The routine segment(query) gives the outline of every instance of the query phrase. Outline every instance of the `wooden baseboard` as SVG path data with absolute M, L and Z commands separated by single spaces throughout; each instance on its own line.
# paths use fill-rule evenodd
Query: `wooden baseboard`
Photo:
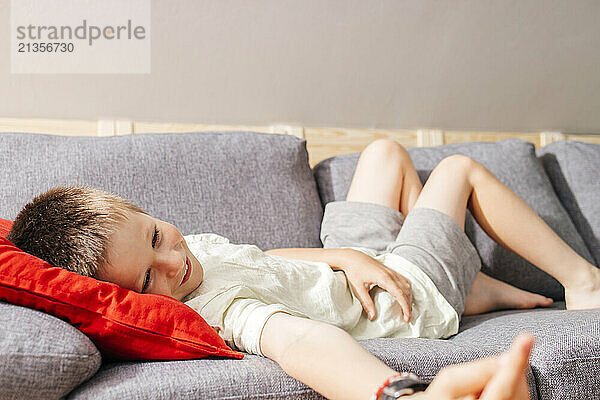
M 600 144 L 600 134 L 578 135 L 565 134 L 558 132 L 488 132 L 466 131 L 448 131 L 433 129 L 401 130 L 324 127 L 305 127 L 296 125 L 276 124 L 258 126 L 236 125 L 209 125 L 205 124 L 150 122 L 127 120 L 113 120 L 109 119 L 91 120 L 32 119 L 18 118 L 0 118 L 0 132 L 22 132 L 77 136 L 111 136 L 132 134 L 225 131 L 249 131 L 293 135 L 306 140 L 311 167 L 324 159 L 340 154 L 360 152 L 371 142 L 379 138 L 390 138 L 407 147 L 426 147 L 454 143 L 478 141 L 496 141 L 508 138 L 520 138 L 540 147 L 556 141 L 567 139 Z

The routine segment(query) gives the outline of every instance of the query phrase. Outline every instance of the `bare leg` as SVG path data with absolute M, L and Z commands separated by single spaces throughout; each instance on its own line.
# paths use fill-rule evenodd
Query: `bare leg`
M 347 201 L 360 201 L 380 204 L 398 210 L 405 216 L 407 215 L 414 205 L 422 189 L 422 184 L 406 149 L 395 141 L 388 139 L 378 139 L 368 145 L 361 154 L 346 198 Z
M 346 200 L 351 201 L 361 201 L 379 204 L 401 211 L 406 216 L 414 206 L 423 188 L 420 180 L 408 153 L 405 148 L 393 140 L 385 139 L 373 141 L 361 154 L 349 190 Z M 465 310 L 465 315 L 481 313 L 504 308 L 530 308 L 538 306 L 547 306 L 552 304 L 552 300 L 520 289 L 490 277 L 479 272 L 466 299 Z M 463 222 L 464 220 L 465 206 L 463 206 Z
M 572 309 L 595 308 L 600 307 L 600 270 L 581 257 L 556 234 L 524 201 L 501 182 L 486 168 L 470 158 L 460 155 L 454 155 L 444 159 L 433 171 L 421 193 L 414 207 L 426 207 L 438 209 L 454 219 L 463 228 L 467 206 L 479 224 L 489 236 L 504 247 L 518 254 L 539 268 L 549 273 L 565 286 L 567 308 Z

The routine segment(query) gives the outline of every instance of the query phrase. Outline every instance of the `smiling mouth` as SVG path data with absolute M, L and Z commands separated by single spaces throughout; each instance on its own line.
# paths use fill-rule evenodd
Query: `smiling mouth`
M 183 277 L 182 281 L 180 284 L 180 286 L 184 284 L 189 278 L 190 277 L 192 268 L 189 258 L 186 255 L 186 270 Z

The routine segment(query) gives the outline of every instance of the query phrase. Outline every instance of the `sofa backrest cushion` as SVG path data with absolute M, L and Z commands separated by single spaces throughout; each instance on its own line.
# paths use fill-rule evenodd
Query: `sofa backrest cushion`
M 319 236 L 322 208 L 308 159 L 304 140 L 290 135 L 268 134 L 249 132 L 217 132 L 213 133 L 143 134 L 108 137 L 74 137 L 13 133 L 0 133 L 0 186 L 4 189 L 0 201 L 0 217 L 14 219 L 20 208 L 38 194 L 56 185 L 86 185 L 109 191 L 133 201 L 152 215 L 176 225 L 184 235 L 211 232 L 227 237 L 233 243 L 251 243 L 264 250 L 280 247 L 321 247 Z
M 88 337 L 64 321 L 35 310 L 3 302 L 2 287 L 0 286 L 0 364 L 0 398 L 56 398 L 63 397 L 81 383 L 89 378 L 99 369 L 101 362 L 100 353 Z M 8 233 L 13 222 L 0 218 L 0 234 L 2 238 Z M 5 275 L 0 266 L 0 279 Z
M 538 149 L 537 153 L 547 173 L 558 196 L 561 200 L 595 260 L 595 265 L 600 267 L 600 144 L 586 143 L 569 140 L 555 142 Z
M 409 148 L 408 150 L 422 182 L 426 181 L 434 167 L 444 158 L 453 154 L 464 154 L 481 163 L 530 205 L 538 215 L 584 258 L 591 260 L 591 256 L 582 239 L 556 195 L 540 161 L 536 158 L 534 145 L 521 139 L 506 139 L 495 143 L 483 142 L 459 143 L 425 148 Z M 559 300 L 564 298 L 564 289 L 556 280 L 524 259 L 493 241 L 476 222 L 468 209 L 465 224 L 465 232 L 476 247 L 482 260 L 482 271 L 492 276 L 524 289 L 530 290 Z M 315 166 L 314 170 L 323 204 L 337 200 L 345 200 L 360 153 L 342 155 L 324 160 Z
M 0 301 L 0 399 L 60 399 L 95 374 L 101 364 L 101 356 L 94 344 L 82 333 L 64 321 L 39 311 L 6 303 Z

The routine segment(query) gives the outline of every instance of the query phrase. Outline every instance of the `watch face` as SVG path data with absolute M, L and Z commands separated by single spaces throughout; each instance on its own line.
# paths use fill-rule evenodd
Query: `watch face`
M 382 399 L 386 400 L 397 399 L 401 396 L 410 395 L 415 393 L 415 391 L 412 387 L 413 384 L 417 382 L 411 379 L 403 379 L 405 380 L 396 381 L 391 383 L 383 389 L 383 395 Z
M 382 391 L 382 393 L 379 399 L 384 400 L 389 400 L 398 399 L 403 396 L 411 395 L 419 391 L 424 391 L 429 384 L 420 379 L 416 375 L 410 374 L 406 374 L 406 375 L 396 378 L 389 383 Z

